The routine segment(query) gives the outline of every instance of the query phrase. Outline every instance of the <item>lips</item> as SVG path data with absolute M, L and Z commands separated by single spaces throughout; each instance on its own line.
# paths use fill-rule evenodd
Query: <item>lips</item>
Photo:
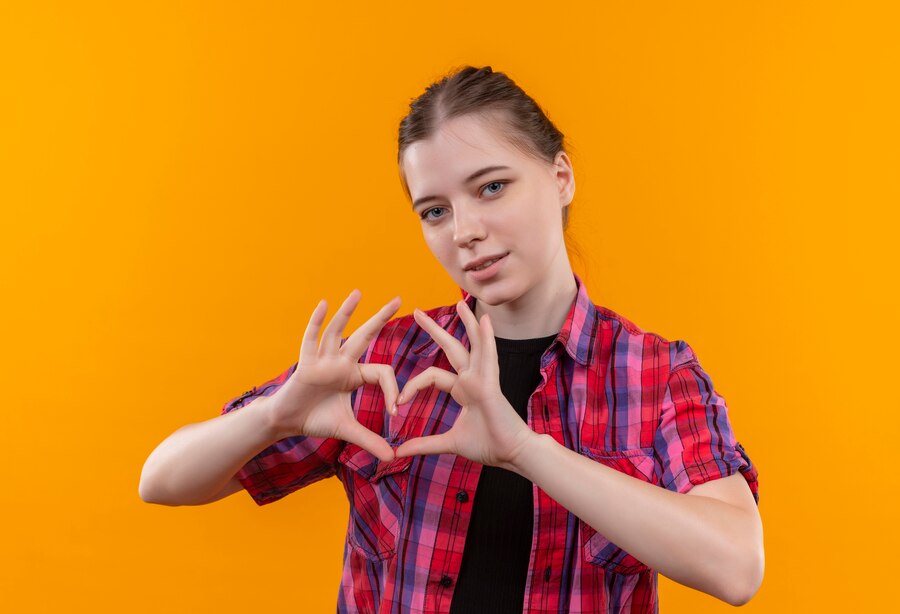
M 466 264 L 464 270 L 469 271 L 474 269 L 482 265 L 487 262 L 499 259 L 508 255 L 508 252 L 504 253 L 496 254 L 479 258 L 470 262 Z

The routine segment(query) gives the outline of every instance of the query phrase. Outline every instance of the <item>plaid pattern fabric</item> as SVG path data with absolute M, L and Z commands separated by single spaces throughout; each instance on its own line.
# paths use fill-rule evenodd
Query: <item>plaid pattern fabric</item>
M 541 359 L 543 381 L 529 399 L 528 424 L 535 432 L 548 434 L 565 447 L 635 478 L 677 492 L 686 492 L 694 485 L 741 472 L 758 504 L 758 471 L 732 433 L 726 405 L 687 343 L 646 332 L 613 311 L 594 304 L 576 273 L 577 296 L 558 335 Z M 247 462 L 236 476 L 257 504 L 265 505 L 317 480 L 336 475 L 343 483 L 351 506 L 337 612 L 390 613 L 447 613 L 460 565 L 481 465 L 452 454 L 415 456 L 384 463 L 357 445 L 333 439 L 296 436 L 278 441 Z M 657 573 L 604 537 L 534 486 L 534 528 L 524 607 L 526 613 L 658 612 Z M 366 384 L 351 395 L 354 413 L 362 424 L 383 435 L 394 448 L 409 438 L 446 432 L 454 422 L 460 407 L 447 393 L 432 388 L 421 392 L 396 418 L 386 413 L 381 388 Z M 360 361 L 393 365 L 400 390 L 409 379 L 431 366 L 453 370 L 443 351 L 409 314 L 389 321 L 368 347 Z M 280 375 L 227 402 L 221 413 L 237 410 L 258 396 L 273 394 L 296 370 L 296 362 Z M 468 348 L 465 328 L 453 305 L 428 310 L 433 319 Z M 474 311 L 475 298 L 462 289 L 462 296 Z

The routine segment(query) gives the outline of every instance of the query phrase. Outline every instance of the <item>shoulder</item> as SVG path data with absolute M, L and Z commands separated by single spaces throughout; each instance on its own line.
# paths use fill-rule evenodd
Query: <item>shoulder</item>
M 652 363 L 656 366 L 666 367 L 671 370 L 696 361 L 696 355 L 688 343 L 682 339 L 669 339 L 658 333 L 644 329 L 632 320 L 609 308 L 595 303 L 595 307 L 598 325 L 594 341 L 596 350 L 595 355 L 607 354 L 613 356 L 624 354 L 639 356 L 642 364 Z M 608 346 L 603 353 L 604 346 Z

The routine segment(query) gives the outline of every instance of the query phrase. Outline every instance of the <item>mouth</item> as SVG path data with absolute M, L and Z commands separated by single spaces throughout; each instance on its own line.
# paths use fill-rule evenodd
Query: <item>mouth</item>
M 507 253 L 500 254 L 489 258 L 489 259 L 482 261 L 477 265 L 470 265 L 465 267 L 464 270 L 469 272 L 485 270 L 496 262 L 508 255 L 508 251 Z
M 493 257 L 488 260 L 481 263 L 477 266 L 466 269 L 465 272 L 470 278 L 477 282 L 487 282 L 496 277 L 504 266 L 508 253 Z

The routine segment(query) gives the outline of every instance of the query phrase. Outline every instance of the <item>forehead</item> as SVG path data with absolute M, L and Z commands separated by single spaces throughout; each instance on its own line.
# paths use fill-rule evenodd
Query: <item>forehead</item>
M 401 162 L 407 183 L 414 198 L 417 193 L 440 191 L 443 186 L 460 185 L 472 173 L 486 166 L 508 166 L 516 169 L 530 162 L 530 158 L 517 149 L 502 136 L 502 124 L 484 119 L 476 115 L 467 115 L 445 121 L 433 135 L 426 139 L 419 140 L 405 149 Z

